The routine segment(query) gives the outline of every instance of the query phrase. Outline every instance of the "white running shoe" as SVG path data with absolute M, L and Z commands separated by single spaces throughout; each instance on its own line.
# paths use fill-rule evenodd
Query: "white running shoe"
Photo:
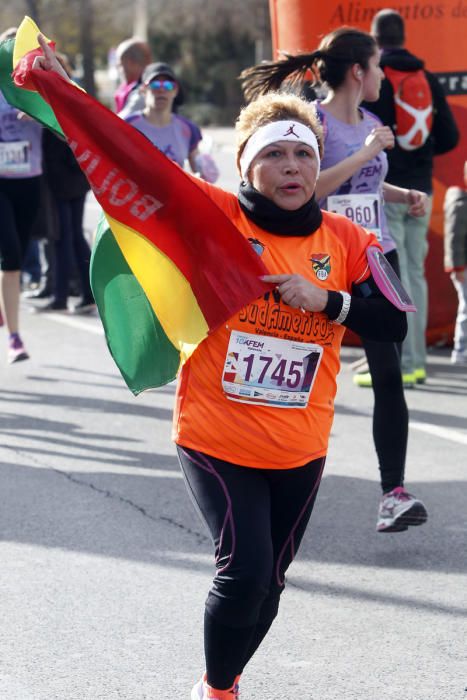
M 407 530 L 409 526 L 416 526 L 425 523 L 427 519 L 427 512 L 423 503 L 414 496 L 410 494 L 402 487 L 397 487 L 388 493 L 384 494 L 379 505 L 377 527 L 377 532 L 398 532 Z
M 203 700 L 204 695 L 203 682 L 203 678 L 201 678 L 195 685 L 192 690 L 191 693 L 191 700 Z
M 7 359 L 9 364 L 12 364 L 21 361 L 29 359 L 29 356 L 20 337 L 17 332 L 10 335 L 8 351 Z

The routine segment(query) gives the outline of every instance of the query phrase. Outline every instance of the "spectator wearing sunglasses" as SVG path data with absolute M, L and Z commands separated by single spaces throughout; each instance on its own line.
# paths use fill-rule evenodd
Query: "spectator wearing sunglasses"
M 125 120 L 141 132 L 170 159 L 182 167 L 188 160 L 191 170 L 209 182 L 216 182 L 218 175 L 218 170 L 211 156 L 205 153 L 200 153 L 198 146 L 203 137 L 198 126 L 186 118 L 176 113 L 177 109 L 184 101 L 184 94 L 182 86 L 169 65 L 162 63 L 153 63 L 147 66 L 142 76 L 142 84 L 140 89 L 144 97 L 144 107 L 142 111 L 131 114 Z

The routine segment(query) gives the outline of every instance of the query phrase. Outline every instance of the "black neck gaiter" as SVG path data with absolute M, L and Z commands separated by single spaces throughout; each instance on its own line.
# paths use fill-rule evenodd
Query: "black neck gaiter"
M 322 213 L 314 196 L 299 209 L 290 211 L 279 207 L 258 191 L 249 183 L 242 182 L 239 189 L 238 199 L 241 208 L 248 218 L 261 228 L 272 233 L 285 236 L 308 236 L 318 229 L 322 222 Z

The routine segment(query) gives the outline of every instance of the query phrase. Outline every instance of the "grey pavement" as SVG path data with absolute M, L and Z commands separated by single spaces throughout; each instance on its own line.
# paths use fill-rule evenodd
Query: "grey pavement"
M 170 438 L 173 385 L 132 397 L 108 354 L 98 317 L 29 313 L 27 301 L 22 302 L 22 325 L 31 360 L 9 367 L 4 363 L 5 331 L 0 328 L 0 555 L 0 700 L 189 700 L 191 687 L 203 669 L 202 631 L 203 605 L 213 572 L 211 543 L 188 498 Z M 383 536 L 374 530 L 380 488 L 371 433 L 372 391 L 353 387 L 350 364 L 363 353 L 360 348 L 344 347 L 328 463 L 313 516 L 297 559 L 291 568 L 278 619 L 246 671 L 242 683 L 242 700 L 465 700 L 467 683 L 465 653 L 467 607 L 466 512 L 467 426 L 467 370 L 450 365 L 448 348 L 430 348 L 428 382 L 407 393 L 411 419 L 406 486 L 424 500 L 430 513 L 427 525 L 401 533 Z M 94 204 L 90 201 L 87 212 L 88 226 L 94 220 Z M 223 152 L 233 158 L 228 138 Z

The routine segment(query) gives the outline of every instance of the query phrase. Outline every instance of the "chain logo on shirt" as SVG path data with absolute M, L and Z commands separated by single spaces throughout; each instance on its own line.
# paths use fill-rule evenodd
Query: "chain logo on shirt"
M 315 273 L 316 277 L 321 281 L 325 281 L 328 277 L 331 271 L 331 266 L 330 261 L 331 255 L 324 253 L 318 253 L 312 255 L 310 259 L 312 263 L 312 268 Z
M 260 256 L 262 256 L 263 252 L 264 252 L 265 246 L 262 242 L 255 238 L 249 237 L 248 240 L 250 243 L 254 251 Z

